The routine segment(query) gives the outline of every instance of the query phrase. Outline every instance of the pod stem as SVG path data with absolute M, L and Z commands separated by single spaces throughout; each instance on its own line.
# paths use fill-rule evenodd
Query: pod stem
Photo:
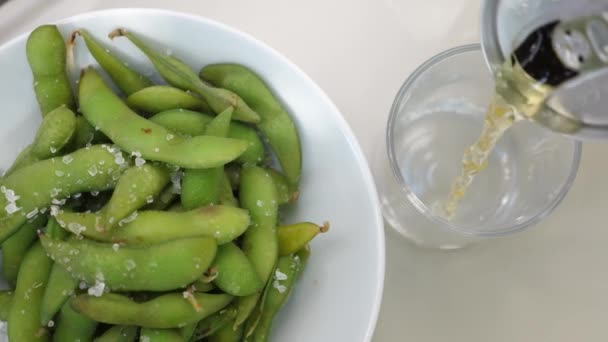
M 324 225 L 320 227 L 320 233 L 325 233 L 329 231 L 330 229 L 330 223 L 327 221 L 326 221 L 322 224 Z

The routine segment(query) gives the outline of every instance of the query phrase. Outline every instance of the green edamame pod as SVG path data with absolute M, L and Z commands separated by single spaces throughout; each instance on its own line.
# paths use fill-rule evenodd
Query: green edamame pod
M 321 226 L 308 222 L 304 222 L 295 224 L 282 226 L 278 228 L 279 248 L 279 256 L 286 256 L 295 253 L 303 248 L 320 233 L 324 233 L 329 231 L 330 226 L 328 222 L 326 222 Z
M 94 340 L 94 342 L 135 342 L 139 328 L 135 326 L 130 326 L 116 325 L 111 327 L 107 330 L 99 337 Z
M 58 322 L 53 337 L 53 341 L 62 342 L 83 342 L 92 341 L 96 331 L 97 326 L 97 322 L 90 319 L 73 310 L 69 300 L 62 307 L 60 312 Z
M 135 110 L 155 114 L 163 111 L 175 109 L 181 109 L 200 110 L 207 111 L 211 110 L 205 101 L 190 94 L 190 93 L 174 87 L 161 85 L 147 87 L 128 96 L 126 100 L 127 105 Z
M 162 329 L 142 328 L 140 334 L 140 341 L 151 342 L 182 342 L 186 341 L 181 335 L 179 330 L 173 329 Z
M 40 160 L 46 159 L 55 155 L 69 142 L 75 132 L 76 124 L 76 115 L 69 109 L 63 105 L 51 111 L 45 116 L 32 145 L 31 154 Z
M 233 190 L 228 176 L 225 171 L 223 174 L 221 188 L 219 199 L 220 204 L 228 206 L 238 207 L 239 205 L 238 201 L 234 195 Z
M 261 280 L 265 283 L 270 277 L 278 257 L 278 241 L 276 229 L 278 212 L 278 198 L 275 184 L 271 176 L 265 169 L 255 166 L 246 166 L 241 169 L 240 184 L 240 198 L 242 207 L 249 210 L 253 225 L 244 233 L 243 250 L 254 266 Z M 239 311 L 236 321 L 236 325 L 241 325 L 250 315 L 258 301 L 259 293 L 251 296 L 239 298 Z
M 7 321 L 9 315 L 10 309 L 14 295 L 13 291 L 4 290 L 0 292 L 0 321 Z
M 237 313 L 236 307 L 230 306 L 228 308 L 221 310 L 213 315 L 208 317 L 197 324 L 194 331 L 192 336 L 194 341 L 198 341 L 205 338 L 215 334 L 219 330 L 224 326 L 228 324 L 232 330 L 232 323 Z
M 151 48 L 132 33 L 128 32 L 124 29 L 118 29 L 109 34 L 111 38 L 119 36 L 125 36 L 145 54 L 151 61 L 161 76 L 170 84 L 176 87 L 194 92 L 202 97 L 216 113 L 220 113 L 230 107 L 234 107 L 234 119 L 247 122 L 259 122 L 260 116 L 254 111 L 236 94 L 228 90 L 213 87 L 201 81 L 190 67 L 177 58 L 159 53 Z
M 38 241 L 28 252 L 23 261 L 19 274 L 11 307 L 8 319 L 8 332 L 9 340 L 14 341 L 49 341 L 48 332 L 45 327 L 40 326 L 40 307 L 44 291 L 52 265 L 51 259 L 47 257 L 46 253 Z
M 226 324 L 217 331 L 212 335 L 208 337 L 207 342 L 240 342 L 242 337 L 244 328 L 242 325 L 234 329 L 232 324 Z
M 2 178 L 9 176 L 11 174 L 17 170 L 35 163 L 35 162 L 40 161 L 31 154 L 32 148 L 31 144 L 26 147 L 18 154 L 10 168 L 3 174 Z
M 2 243 L 2 260 L 3 272 L 6 280 L 10 285 L 14 286 L 16 283 L 19 270 L 24 257 L 37 237 L 37 230 L 43 227 L 46 222 L 46 216 L 42 215 L 39 215 L 31 221 L 24 223 L 15 234 Z
M 186 169 L 182 182 L 181 205 L 188 210 L 207 205 L 214 204 L 218 204 L 222 188 L 222 180 L 224 171 L 223 166 L 207 169 Z M 206 128 L 206 134 L 210 136 L 225 137 L 229 130 L 233 109 L 228 108 L 211 121 Z
M 188 136 L 197 136 L 205 134 L 206 127 L 213 118 L 209 115 L 187 110 L 178 109 L 176 110 L 170 110 L 159 113 L 150 118 L 150 120 L 176 133 Z M 231 122 L 227 137 L 248 142 L 249 146 L 245 152 L 235 160 L 241 163 L 258 164 L 265 158 L 266 152 L 262 140 L 255 129 L 244 124 L 236 122 Z
M 136 218 L 119 229 L 115 229 L 108 233 L 100 232 L 95 229 L 95 222 L 91 215 L 76 213 L 65 212 L 57 214 L 57 219 L 65 223 L 67 229 L 76 234 L 81 234 L 89 238 L 100 241 L 125 243 L 130 246 L 145 245 L 174 239 L 201 236 L 214 237 L 219 245 L 224 244 L 233 240 L 245 232 L 250 222 L 248 211 L 238 208 L 215 205 L 184 212 L 148 211 L 139 212 Z M 179 229 L 170 229 L 173 227 L 179 227 Z
M 78 116 L 76 119 L 76 123 L 75 132 L 71 142 L 67 148 L 71 151 L 86 147 L 88 145 L 93 144 L 97 144 L 108 143 L 109 139 L 101 132 L 97 130 L 82 116 Z
M 54 263 L 51 270 L 46 288 L 45 289 L 41 305 L 40 314 L 41 325 L 46 327 L 60 309 L 72 294 L 73 295 L 78 285 L 79 280 L 75 278 L 61 265 Z M 69 234 L 59 224 L 55 218 L 51 218 L 48 223 L 46 231 L 47 236 L 53 239 L 62 240 L 66 238 Z
M 232 64 L 216 64 L 204 67 L 200 73 L 201 77 L 215 85 L 233 91 L 241 96 L 263 119 L 258 124 L 259 128 L 266 137 L 277 156 L 293 192 L 297 190 L 301 175 L 302 165 L 301 143 L 297 129 L 293 120 L 262 79 L 251 70 L 242 65 Z
M 165 291 L 182 287 L 195 281 L 210 265 L 216 253 L 217 247 L 215 239 L 206 237 L 194 237 L 186 239 L 176 239 L 145 247 L 120 246 L 72 238 L 66 241 L 53 240 L 41 234 L 40 239 L 45 249 L 54 261 L 66 268 L 73 276 L 90 284 L 102 283 L 110 289 L 124 291 Z
M 81 29 L 72 33 L 70 44 L 73 44 L 77 35 L 81 35 L 86 43 L 87 47 L 91 54 L 100 65 L 108 74 L 112 80 L 125 94 L 129 95 L 142 89 L 151 86 L 152 82 L 131 68 L 111 53 L 109 49 L 105 47 L 91 36 L 86 30 Z
M 172 183 L 163 190 L 159 195 L 155 197 L 152 203 L 145 208 L 151 210 L 164 210 L 171 206 L 174 201 L 178 199 L 179 195 L 178 196 L 179 191 L 177 187 L 182 185 L 180 184 L 174 184 Z
M 28 38 L 26 46 L 26 53 L 34 78 L 34 88 L 43 116 L 63 104 L 69 108 L 74 108 L 74 103 L 71 86 L 66 71 L 66 48 L 63 37 L 55 25 L 44 25 L 35 29 Z
M 18 169 L 28 166 L 40 160 L 46 159 L 58 154 L 68 143 L 74 134 L 76 123 L 76 118 L 73 112 L 62 105 L 48 113 L 44 118 L 37 132 L 34 142 L 21 152 L 9 170 L 5 173 L 5 177 L 11 174 Z
M 113 188 L 120 174 L 128 165 L 124 160 L 122 152 L 116 150 L 111 152 L 111 148 L 101 145 L 79 150 L 74 153 L 41 161 L 16 171 L 12 174 L 0 181 L 0 188 L 5 195 L 0 197 L 0 213 L 0 243 L 11 235 L 27 220 L 27 217 L 42 211 L 49 207 L 54 202 L 61 203 L 62 199 L 76 193 L 92 191 L 101 191 Z M 120 157 L 121 164 L 114 162 Z
M 84 295 L 77 296 L 72 301 L 72 307 L 78 312 L 96 321 L 109 324 L 132 325 L 150 328 L 157 328 L 161 329 L 176 328 L 197 322 L 215 313 L 227 306 L 232 300 L 231 296 L 223 294 L 207 294 L 195 293 L 191 295 L 196 302 L 200 304 L 198 312 L 182 293 L 174 293 L 162 295 L 145 302 L 136 302 L 125 296 L 110 293 L 99 297 Z
M 95 229 L 103 231 L 110 230 L 119 225 L 123 225 L 128 216 L 133 214 L 137 210 L 149 203 L 156 196 L 161 192 L 170 181 L 170 173 L 168 169 L 162 166 L 147 164 L 138 166 L 134 167 L 127 170 L 122 174 L 117 183 L 111 198 L 98 215 L 100 216 Z M 136 164 L 137 162 L 142 159 L 136 159 Z
M 249 296 L 261 290 L 264 284 L 258 275 L 256 270 L 245 254 L 233 243 L 229 243 L 219 247 L 216 257 L 211 266 L 217 268 L 218 272 L 217 276 L 214 281 L 215 285 L 224 292 L 236 296 Z
M 48 284 L 45 290 L 41 305 L 40 316 L 41 325 L 46 326 L 68 299 L 68 298 L 74 294 L 79 282 L 79 280 L 71 275 L 65 268 L 57 263 L 54 263 L 49 277 Z
M 272 177 L 274 182 L 277 189 L 277 193 L 280 206 L 281 205 L 289 203 L 293 195 L 298 193 L 292 193 L 290 192 L 287 180 L 283 174 L 273 169 L 269 168 L 267 170 Z
M 221 166 L 237 158 L 247 149 L 247 143 L 239 140 L 206 136 L 193 137 L 189 139 L 175 135 L 163 127 L 143 118 L 132 111 L 105 83 L 99 74 L 93 69 L 89 68 L 82 74 L 79 90 L 80 108 L 83 114 L 91 124 L 97 127 L 117 145 L 123 150 L 131 153 L 135 153 L 147 160 L 161 161 L 187 168 L 207 168 Z
M 137 166 L 126 171 L 119 179 L 113 194 L 110 200 L 103 210 L 105 218 L 103 221 L 108 229 L 116 225 L 134 211 L 142 207 L 161 192 L 170 181 L 170 173 L 167 168 L 160 166 L 146 164 L 141 166 Z
M 252 333 L 252 342 L 264 342 L 269 340 L 273 322 L 277 314 L 287 302 L 292 292 L 297 280 L 301 274 L 308 260 L 310 253 L 309 248 L 304 248 L 297 253 L 287 256 L 280 257 L 275 272 L 273 282 L 268 285 L 263 298 L 262 311 L 258 324 L 253 332 L 247 332 L 248 337 Z

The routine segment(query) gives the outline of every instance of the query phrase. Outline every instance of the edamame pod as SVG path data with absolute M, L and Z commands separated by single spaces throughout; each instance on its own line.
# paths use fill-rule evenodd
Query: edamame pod
M 232 329 L 232 324 L 231 324 L 236 316 L 237 312 L 236 308 L 232 306 L 228 307 L 228 308 L 221 310 L 213 315 L 208 317 L 197 324 L 195 329 L 193 333 L 193 340 L 198 341 L 215 334 L 219 330 L 223 327 L 227 325 Z
M 5 173 L 4 178 L 19 169 L 28 166 L 38 161 L 46 159 L 58 154 L 68 143 L 74 134 L 76 123 L 76 118 L 73 112 L 63 105 L 46 114 L 37 132 L 34 142 L 21 152 L 9 170 Z
M 41 305 L 40 316 L 41 325 L 46 326 L 64 304 L 70 296 L 74 294 L 79 282 L 77 278 L 73 277 L 70 272 L 66 270 L 63 266 L 57 263 L 54 263 L 49 277 L 48 284 L 45 290 Z
M 152 82 L 131 68 L 125 63 L 112 54 L 109 49 L 103 46 L 96 40 L 84 29 L 80 29 L 73 33 L 71 39 L 71 44 L 73 44 L 77 35 L 81 35 L 86 43 L 87 47 L 91 54 L 100 65 L 108 74 L 112 80 L 125 94 L 129 95 L 152 85 Z
M 26 45 L 26 53 L 34 78 L 34 88 L 39 105 L 42 112 L 43 116 L 63 104 L 69 108 L 74 108 L 74 103 L 71 86 L 66 71 L 66 48 L 63 37 L 55 25 L 43 25 L 35 29 L 28 38 Z
M 276 230 L 278 211 L 278 198 L 275 184 L 271 176 L 265 169 L 255 166 L 244 166 L 241 171 L 240 182 L 240 198 L 242 207 L 249 210 L 253 224 L 244 234 L 243 245 L 243 250 L 254 266 L 261 280 L 265 283 L 271 275 L 278 257 L 278 240 Z M 251 296 L 239 298 L 238 315 L 235 323 L 240 326 L 250 315 L 258 301 L 259 293 Z
M 166 291 L 182 287 L 193 282 L 208 268 L 216 254 L 217 245 L 214 239 L 206 237 L 193 237 L 185 239 L 176 239 L 144 247 L 122 246 L 95 242 L 86 240 L 70 239 L 64 242 L 51 239 L 41 234 L 40 239 L 45 249 L 54 261 L 66 268 L 73 276 L 88 283 L 121 291 Z
M 274 182 L 277 189 L 278 200 L 280 205 L 283 205 L 289 203 L 292 197 L 297 193 L 292 193 L 290 192 L 287 180 L 283 174 L 271 168 L 267 168 L 267 170 L 272 177 Z
M 208 337 L 207 342 L 240 342 L 242 337 L 244 328 L 242 325 L 234 329 L 231 324 L 227 324 L 222 327 L 212 335 Z
M 60 342 L 83 342 L 92 341 L 97 327 L 97 322 L 90 319 L 73 310 L 69 301 L 63 305 L 59 315 L 58 323 L 53 336 L 53 341 Z
M 155 165 L 145 164 L 126 171 L 119 179 L 113 194 L 109 202 L 104 208 L 105 220 L 107 226 L 111 227 L 113 221 L 115 225 L 134 211 L 142 207 L 161 192 L 170 181 L 170 173 L 168 169 L 164 167 Z
M 44 210 L 55 203 L 59 204 L 67 197 L 73 194 L 89 191 L 103 191 L 114 187 L 119 176 L 128 165 L 124 160 L 123 154 L 117 150 L 112 152 L 109 147 L 101 145 L 83 149 L 70 154 L 41 161 L 16 171 L 0 181 L 0 189 L 4 195 L 0 197 L 0 214 L 0 243 L 8 238 L 30 217 Z M 51 214 L 57 214 L 53 210 Z M 119 157 L 121 162 L 117 163 Z
M 162 166 L 147 164 L 133 167 L 125 171 L 120 177 L 110 200 L 98 214 L 92 214 L 100 216 L 95 229 L 103 231 L 111 229 L 119 225 L 124 225 L 129 220 L 129 216 L 134 214 L 134 212 L 149 203 L 163 190 L 170 180 L 170 173 L 168 169 Z M 143 159 L 136 159 L 136 163 L 140 162 Z
M 219 199 L 220 204 L 223 205 L 237 207 L 239 206 L 238 200 L 234 195 L 232 187 L 229 180 L 228 175 L 224 171 L 222 179 L 221 191 Z
M 31 154 L 32 146 L 31 144 L 26 147 L 18 154 L 10 168 L 2 175 L 2 179 L 8 176 L 17 170 L 35 163 L 35 162 L 40 161 L 35 157 Z
M 40 325 L 40 307 L 44 291 L 52 265 L 52 261 L 47 257 L 46 253 L 38 241 L 28 252 L 23 261 L 19 274 L 11 307 L 8 319 L 8 335 L 10 341 L 22 341 L 26 342 L 33 341 L 49 341 L 48 330 Z
M 76 126 L 76 117 L 74 113 L 64 105 L 63 105 L 48 113 L 44 118 L 32 145 L 31 154 L 40 160 L 46 159 L 55 155 L 65 146 L 66 146 L 74 134 Z
M 79 280 L 75 278 L 61 265 L 54 263 L 51 270 L 48 281 L 41 304 L 40 315 L 41 325 L 46 327 L 60 309 L 72 294 L 73 295 L 78 285 Z M 55 218 L 51 218 L 48 223 L 46 231 L 47 236 L 53 239 L 64 240 L 70 234 L 62 228 Z
M 321 226 L 308 222 L 303 222 L 290 225 L 282 226 L 278 228 L 279 248 L 279 256 L 286 256 L 295 253 L 303 248 L 315 237 L 320 233 L 324 233 L 329 231 L 330 226 L 328 222 L 326 222 Z
M 224 292 L 236 296 L 249 296 L 259 291 L 263 288 L 264 284 L 258 275 L 256 270 L 245 254 L 233 243 L 229 243 L 219 247 L 216 257 L 212 264 L 218 270 L 218 274 L 213 283 Z
M 163 111 L 175 109 L 186 109 L 207 111 L 211 110 L 203 100 L 185 91 L 174 87 L 162 85 L 148 87 L 140 90 L 128 96 L 126 100 L 127 105 L 135 110 L 155 114 Z
M 188 136 L 197 136 L 205 134 L 206 127 L 213 118 L 209 115 L 187 110 L 178 109 L 176 110 L 170 110 L 158 113 L 149 119 L 173 132 Z M 241 163 L 258 164 L 262 162 L 266 154 L 265 148 L 262 140 L 255 129 L 244 124 L 232 121 L 227 137 L 248 142 L 249 145 L 246 151 L 235 160 Z
M 3 290 L 1 291 L 0 292 L 0 321 L 7 321 L 9 315 L 10 309 L 14 295 L 13 291 Z
M 160 329 L 142 328 L 140 334 L 140 341 L 153 342 L 182 342 L 186 341 L 181 335 L 179 330 L 173 329 Z
M 221 166 L 237 158 L 248 148 L 247 143 L 239 140 L 206 136 L 186 138 L 174 134 L 161 126 L 143 118 L 132 111 L 105 83 L 99 74 L 93 69 L 89 68 L 82 74 L 79 90 L 80 108 L 83 114 L 91 124 L 97 127 L 117 145 L 122 149 L 130 153 L 135 153 L 147 160 L 161 161 L 187 168 L 207 168 Z
M 222 179 L 224 175 L 224 170 L 222 166 L 219 167 L 206 169 L 186 169 L 182 181 L 181 205 L 188 210 L 207 205 L 218 204 L 220 195 L 222 190 Z M 229 129 L 233 111 L 232 108 L 228 108 L 211 121 L 206 128 L 206 134 L 210 136 L 225 137 Z
M 176 87 L 194 92 L 202 97 L 216 113 L 220 113 L 230 107 L 234 107 L 234 119 L 247 122 L 259 122 L 260 116 L 254 111 L 236 94 L 228 90 L 213 87 L 201 81 L 190 67 L 180 60 L 174 57 L 162 54 L 157 52 L 142 41 L 132 33 L 122 29 L 118 29 L 109 34 L 111 38 L 119 36 L 125 36 L 145 54 L 151 61 L 161 76 L 170 84 Z
M 301 274 L 308 260 L 310 253 L 309 248 L 304 248 L 297 253 L 279 258 L 272 284 L 268 285 L 263 298 L 262 310 L 259 322 L 253 332 L 251 342 L 265 342 L 269 340 L 273 322 L 276 316 L 287 302 L 292 292 L 298 278 Z
M 139 328 L 135 326 L 130 326 L 116 325 L 111 327 L 107 330 L 99 337 L 94 340 L 94 342 L 135 342 Z
M 37 237 L 37 230 L 44 226 L 47 218 L 43 215 L 39 215 L 30 221 L 23 224 L 18 231 L 5 241 L 2 245 L 2 260 L 3 272 L 5 279 L 10 285 L 14 286 L 16 283 L 19 270 L 24 257 Z
M 160 329 L 175 328 L 197 322 L 215 313 L 227 306 L 232 300 L 231 296 L 223 294 L 205 294 L 197 293 L 191 294 L 200 305 L 200 311 L 196 310 L 188 300 L 180 293 L 165 294 L 145 302 L 136 302 L 125 296 L 110 293 L 99 297 L 84 295 L 77 296 L 72 301 L 72 306 L 75 310 L 88 317 L 99 322 L 110 324 L 129 325 Z
M 109 139 L 101 132 L 97 130 L 82 116 L 76 116 L 76 123 L 75 132 L 71 142 L 67 148 L 71 151 L 76 150 L 83 148 L 92 144 L 97 144 L 108 143 Z
M 150 211 L 141 211 L 134 220 L 120 228 L 107 233 L 96 231 L 94 217 L 91 221 L 91 215 L 67 212 L 59 213 L 57 219 L 65 223 L 66 228 L 76 234 L 81 234 L 89 238 L 100 241 L 125 243 L 131 246 L 144 245 L 152 243 L 167 241 L 172 239 L 202 236 L 214 237 L 220 245 L 230 242 L 245 232 L 250 222 L 248 211 L 238 208 L 215 205 L 184 212 Z
M 290 116 L 262 79 L 251 70 L 242 65 L 232 64 L 217 64 L 204 67 L 199 76 L 217 86 L 231 90 L 240 95 L 263 119 L 258 124 L 259 128 L 266 137 L 277 156 L 288 181 L 292 191 L 297 191 L 302 169 L 302 158 L 300 138 L 295 124 Z

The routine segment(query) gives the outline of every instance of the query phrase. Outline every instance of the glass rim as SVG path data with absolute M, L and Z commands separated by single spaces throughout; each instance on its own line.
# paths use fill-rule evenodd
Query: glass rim
M 572 162 L 568 177 L 561 187 L 554 200 L 535 215 L 524 221 L 516 224 L 498 226 L 497 230 L 486 232 L 477 230 L 486 225 L 476 225 L 464 230 L 436 213 L 419 198 L 410 188 L 404 180 L 397 162 L 394 146 L 394 137 L 395 121 L 398 116 L 398 108 L 404 96 L 421 76 L 433 66 L 456 55 L 477 51 L 482 54 L 481 44 L 469 44 L 451 48 L 437 54 L 427 60 L 412 72 L 400 88 L 392 103 L 386 130 L 386 144 L 389 163 L 394 177 L 400 188 L 400 199 L 409 205 L 413 205 L 417 211 L 439 227 L 445 229 L 472 236 L 485 237 L 500 236 L 519 231 L 534 225 L 542 220 L 552 213 L 565 197 L 572 185 L 578 172 L 582 151 L 582 142 L 572 139 L 574 146 Z

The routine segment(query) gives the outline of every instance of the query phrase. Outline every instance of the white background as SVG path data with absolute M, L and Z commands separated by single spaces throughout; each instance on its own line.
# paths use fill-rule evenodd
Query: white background
M 384 300 L 376 334 L 375 341 L 454 341 L 458 342 L 515 341 L 608 341 L 608 223 L 608 149 L 606 145 L 586 144 L 578 177 L 572 190 L 558 210 L 543 223 L 526 232 L 488 242 L 467 250 L 449 253 L 424 250 L 411 246 L 387 228 L 387 273 Z M 13 0 L 0 7 L 0 44 L 40 24 L 90 10 L 114 7 L 161 7 L 207 16 L 249 33 L 278 50 L 309 74 L 331 97 L 353 129 L 369 160 L 383 141 L 384 127 L 390 106 L 398 88 L 412 70 L 429 57 L 449 47 L 478 41 L 480 0 L 316 0 L 302 1 L 268 0 L 256 1 L 238 0 L 162 1 L 110 0 L 53 1 L 47 0 Z

